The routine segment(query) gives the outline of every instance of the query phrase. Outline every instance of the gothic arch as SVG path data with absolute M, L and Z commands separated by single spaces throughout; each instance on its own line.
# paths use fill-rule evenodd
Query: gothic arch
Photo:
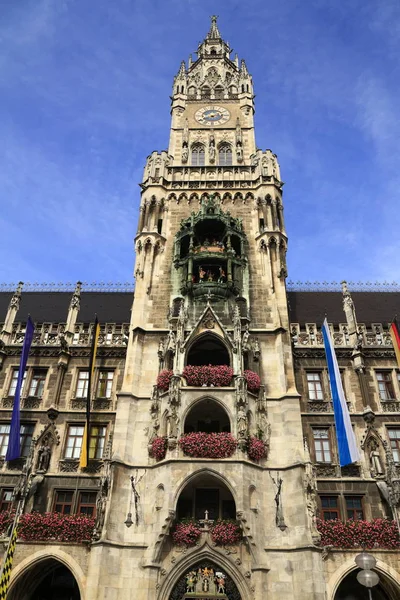
M 232 432 L 233 416 L 227 405 L 220 401 L 221 400 L 211 396 L 212 395 L 206 395 L 195 400 L 188 405 L 185 409 L 182 415 L 182 429 L 185 429 L 186 422 L 192 411 L 208 401 L 218 406 L 218 408 L 224 412 L 227 419 L 229 423 L 229 428 Z
M 53 567 L 62 566 L 67 568 L 71 573 L 77 584 L 79 591 L 80 600 L 85 600 L 85 592 L 83 583 L 85 580 L 85 575 L 79 563 L 68 554 L 56 546 L 52 546 L 39 551 L 23 560 L 20 564 L 13 568 L 11 582 L 7 596 L 8 600 L 30 600 L 30 595 L 22 595 L 24 587 L 28 587 L 28 591 L 32 591 L 31 586 L 31 581 L 36 581 L 38 577 L 43 574 L 43 570 L 48 566 L 48 572 L 50 573 Z
M 205 543 L 201 549 L 196 548 L 181 557 L 168 572 L 159 589 L 157 600 L 170 600 L 172 594 L 175 586 L 178 582 L 192 567 L 196 567 L 203 562 L 210 562 L 221 568 L 230 578 L 237 589 L 240 596 L 240 600 L 253 600 L 253 594 L 249 588 L 249 584 L 244 575 L 228 556 L 224 555 L 210 545 Z
M 186 349 L 185 364 L 191 364 L 189 361 L 189 357 L 192 353 L 192 357 L 196 346 L 201 346 L 208 341 L 216 347 L 216 352 L 218 352 L 217 347 L 219 346 L 220 361 L 225 359 L 228 362 L 221 362 L 209 363 L 212 364 L 223 364 L 232 365 L 232 355 L 230 349 L 227 344 L 223 337 L 215 333 L 208 331 L 206 331 L 194 337 L 190 342 Z M 204 349 L 200 352 L 204 353 Z M 203 364 L 209 364 L 207 363 L 200 363 Z
M 400 574 L 394 569 L 380 560 L 377 560 L 377 565 L 374 570 L 378 573 L 385 588 L 385 592 L 389 595 L 389 600 L 397 600 L 400 596 Z M 327 600 L 335 600 L 340 585 L 348 575 L 357 570 L 357 568 L 354 563 L 354 556 L 340 566 L 332 575 L 327 583 Z
M 174 509 L 176 509 L 178 500 L 183 490 L 191 483 L 203 475 L 209 475 L 217 480 L 229 490 L 235 502 L 236 510 L 239 511 L 237 499 L 237 495 L 228 478 L 227 478 L 222 474 L 212 468 L 208 467 L 203 467 L 188 475 L 183 478 L 181 482 L 176 486 L 176 490 L 174 495 L 173 502 Z

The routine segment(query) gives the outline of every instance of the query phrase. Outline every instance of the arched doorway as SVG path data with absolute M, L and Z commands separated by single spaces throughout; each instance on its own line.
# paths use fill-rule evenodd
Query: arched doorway
M 10 589 L 7 600 L 80 600 L 81 597 L 76 579 L 70 570 L 63 564 L 57 560 L 50 558 L 36 563 L 29 569 L 23 572 L 16 582 Z
M 367 589 L 360 584 L 357 579 L 357 574 L 360 569 L 355 569 L 344 578 L 341 582 L 334 597 L 334 600 L 369 600 L 370 597 Z M 397 600 L 399 597 L 399 589 L 395 590 L 394 585 L 383 573 L 379 572 L 380 582 L 377 586 L 372 589 L 373 600 Z
M 201 561 L 190 568 L 184 573 L 174 587 L 172 592 L 169 597 L 169 600 L 183 600 L 187 598 L 198 599 L 210 599 L 241 600 L 241 596 L 235 584 L 223 568 L 210 561 Z
M 209 520 L 226 519 L 236 519 L 236 506 L 232 494 L 226 485 L 218 478 L 205 471 L 189 481 L 180 494 L 178 499 L 176 512 L 178 520 L 194 518 L 195 519 L 204 519 L 207 510 Z
M 198 402 L 191 408 L 186 417 L 184 427 L 184 433 L 197 432 L 215 433 L 224 432 L 230 432 L 230 421 L 228 415 L 222 406 L 217 402 L 209 397 Z
M 230 358 L 229 353 L 225 345 L 218 337 L 211 335 L 206 335 L 200 337 L 190 348 L 187 357 L 187 364 L 195 366 L 208 365 L 230 365 Z

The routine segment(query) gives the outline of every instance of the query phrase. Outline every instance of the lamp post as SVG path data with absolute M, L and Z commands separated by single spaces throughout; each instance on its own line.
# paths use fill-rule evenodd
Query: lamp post
M 368 589 L 369 599 L 372 600 L 372 595 L 371 588 L 375 586 L 379 583 L 380 579 L 377 573 L 372 570 L 376 565 L 376 559 L 372 555 L 364 551 L 355 557 L 355 562 L 361 570 L 357 575 L 357 579 L 359 583 Z

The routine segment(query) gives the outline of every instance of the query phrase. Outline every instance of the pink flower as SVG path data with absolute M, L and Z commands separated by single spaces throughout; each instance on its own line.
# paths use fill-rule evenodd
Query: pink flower
M 259 391 L 261 385 L 261 381 L 259 375 L 254 372 L 250 370 L 245 370 L 244 372 L 244 376 L 246 380 L 247 384 L 248 390 L 255 393 Z
M 218 433 L 193 432 L 193 433 L 184 434 L 179 441 L 179 444 L 185 455 L 203 458 L 226 458 L 231 456 L 234 452 L 237 446 L 237 440 L 229 433 L 222 432 Z
M 183 546 L 191 546 L 195 545 L 197 541 L 201 534 L 201 530 L 197 522 L 190 520 L 186 520 L 188 521 L 183 521 L 176 524 L 172 532 L 173 541 L 176 545 Z
M 325 520 L 317 519 L 317 527 L 321 535 L 321 540 L 320 544 L 323 546 L 331 546 L 339 548 L 354 548 L 363 547 L 369 549 L 375 548 L 396 549 L 400 549 L 400 540 L 396 522 L 388 519 L 375 519 L 371 521 L 359 520 L 349 520 L 345 522 L 337 520 Z
M 217 545 L 232 545 L 236 544 L 241 541 L 242 537 L 242 532 L 240 527 L 237 521 L 231 520 L 219 520 L 211 529 L 210 531 L 213 542 Z
M 263 440 L 256 437 L 249 437 L 247 443 L 247 449 L 248 457 L 252 460 L 257 462 L 266 457 L 267 455 L 267 447 Z
M 183 376 L 186 380 L 189 386 L 194 386 L 199 387 L 206 386 L 225 387 L 230 385 L 233 377 L 233 369 L 226 365 L 187 365 L 183 371 Z
M 173 375 L 173 371 L 171 370 L 165 369 L 161 371 L 160 372 L 157 378 L 157 388 L 163 391 L 167 391 L 169 388 L 171 379 Z
M 167 437 L 162 437 L 156 436 L 153 440 L 151 444 L 151 448 L 149 452 L 150 456 L 157 459 L 157 460 L 161 460 L 165 458 L 167 449 Z

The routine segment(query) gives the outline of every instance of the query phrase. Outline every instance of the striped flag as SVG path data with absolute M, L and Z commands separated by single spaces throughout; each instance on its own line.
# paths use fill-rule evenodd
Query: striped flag
M 396 356 L 398 365 L 400 369 L 400 333 L 396 318 L 394 319 L 391 325 L 390 329 L 390 333 Z
M 86 420 L 80 457 L 80 467 L 83 468 L 87 466 L 89 457 L 90 433 L 90 417 L 91 395 L 91 390 L 94 371 L 95 363 L 100 327 L 98 320 L 96 315 L 93 331 L 89 367 L 88 386 L 87 390 L 86 413 Z
M 28 316 L 19 369 L 18 374 L 17 383 L 15 391 L 13 408 L 8 445 L 6 456 L 6 460 L 9 461 L 16 459 L 20 457 L 20 396 L 29 353 L 35 328 L 30 316 Z
M 17 526 L 14 526 L 10 541 L 4 561 L 2 572 L 0 580 L 0 600 L 6 600 L 9 582 L 10 580 L 13 560 L 16 544 L 18 532 L 17 530 Z
M 355 437 L 352 427 L 341 378 L 334 347 L 329 330 L 326 317 L 322 327 L 322 331 L 325 347 L 331 391 L 332 396 L 339 456 L 340 467 L 356 462 L 360 459 Z

